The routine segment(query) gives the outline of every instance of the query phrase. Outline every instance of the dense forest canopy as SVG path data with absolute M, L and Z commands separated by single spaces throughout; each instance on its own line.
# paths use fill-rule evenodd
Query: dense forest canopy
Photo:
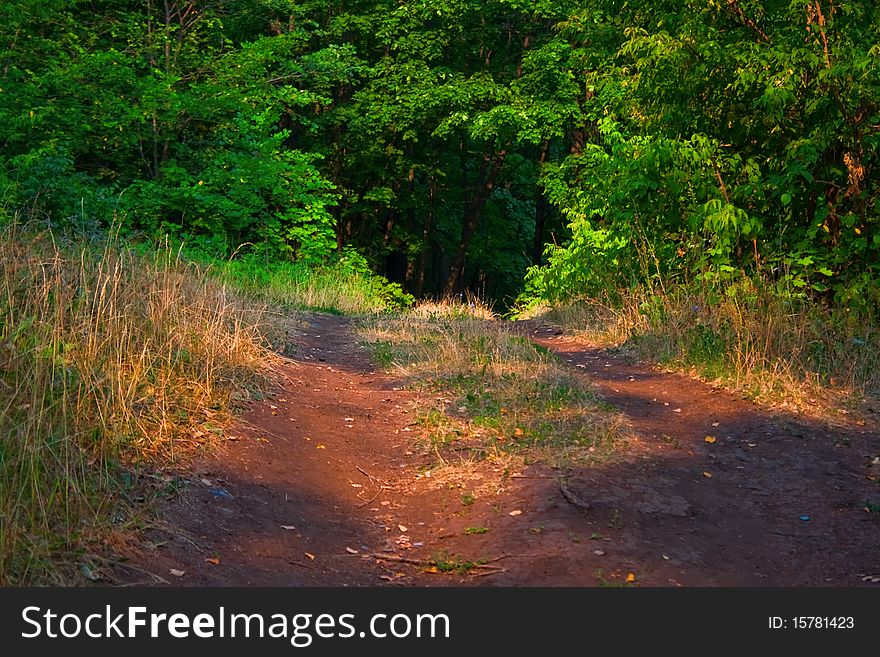
M 264 258 L 321 262 L 352 249 L 416 296 L 450 294 L 469 289 L 509 305 L 526 286 L 525 300 L 559 300 L 660 283 L 732 284 L 756 276 L 792 298 L 816 297 L 867 312 L 877 308 L 880 205 L 877 145 L 880 134 L 880 14 L 874 0 L 373 0 L 151 0 L 135 2 L 34 0 L 0 5 L 0 185 L 5 209 L 27 209 L 52 222 L 92 230 L 118 222 L 130 233 L 175 236 L 219 258 L 249 252 Z

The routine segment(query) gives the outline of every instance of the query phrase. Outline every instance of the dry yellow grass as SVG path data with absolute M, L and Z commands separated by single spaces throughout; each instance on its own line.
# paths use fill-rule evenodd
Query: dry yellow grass
M 124 497 L 136 484 L 125 465 L 147 459 L 173 458 L 221 428 L 235 387 L 256 380 L 269 355 L 261 337 L 262 310 L 244 303 L 197 268 L 180 263 L 173 253 L 137 256 L 111 241 L 100 247 L 59 247 L 49 233 L 36 234 L 13 224 L 0 234 L 0 555 L 0 584 L 67 581 L 79 566 L 76 557 L 125 519 Z
M 758 401 L 834 422 L 843 412 L 876 405 L 880 392 L 880 333 L 873 318 L 860 316 L 845 308 L 833 310 L 818 303 L 779 297 L 747 280 L 723 293 L 680 289 L 660 294 L 633 292 L 623 296 L 623 302 L 612 308 L 590 300 L 534 309 L 522 319 L 536 319 L 561 326 L 599 346 L 625 346 L 644 358 L 656 360 L 746 393 Z
M 428 300 L 419 302 L 416 306 L 409 311 L 408 316 L 429 319 L 465 319 L 494 320 L 498 317 L 483 300 L 473 294 L 469 294 L 460 298 L 447 298 L 435 301 Z

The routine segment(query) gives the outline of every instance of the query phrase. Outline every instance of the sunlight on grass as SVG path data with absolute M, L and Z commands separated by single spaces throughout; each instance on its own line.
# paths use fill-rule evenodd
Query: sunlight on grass
M 0 525 L 0 584 L 66 583 L 77 569 L 77 558 L 125 524 L 129 500 L 137 494 L 138 483 L 130 465 L 154 459 L 172 460 L 220 432 L 228 417 L 233 391 L 258 383 L 270 356 L 262 337 L 262 326 L 267 318 L 262 307 L 242 301 L 195 266 L 182 265 L 170 251 L 136 256 L 112 240 L 103 244 L 60 247 L 50 233 L 34 234 L 14 225 L 0 233 Z
M 537 307 L 519 317 L 554 324 L 596 346 L 619 347 L 645 359 L 656 360 L 678 370 L 688 370 L 706 379 L 743 392 L 761 402 L 776 404 L 785 409 L 833 421 L 847 411 L 874 406 L 880 394 L 880 333 L 872 321 L 850 315 L 845 309 L 834 311 L 815 302 L 779 298 L 747 282 L 723 292 L 675 290 L 664 294 L 631 293 L 617 310 L 592 301 Z
M 424 439 L 443 462 L 451 456 L 485 459 L 517 454 L 561 464 L 593 462 L 610 458 L 627 430 L 620 416 L 608 410 L 596 399 L 586 378 L 562 366 L 552 355 L 535 347 L 528 339 L 514 334 L 502 323 L 469 318 L 450 319 L 433 316 L 427 320 L 418 310 L 401 318 L 377 318 L 362 323 L 361 334 L 386 367 L 406 378 L 409 386 L 423 393 L 417 423 Z

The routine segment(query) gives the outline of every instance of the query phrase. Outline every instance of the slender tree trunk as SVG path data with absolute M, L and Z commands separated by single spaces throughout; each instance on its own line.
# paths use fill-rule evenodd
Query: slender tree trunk
M 395 221 L 395 212 L 393 207 L 388 206 L 386 213 L 386 217 L 383 240 L 383 247 L 388 248 L 391 243 L 393 229 Z
M 412 284 L 412 293 L 417 297 L 421 297 L 424 293 L 426 273 L 428 268 L 431 254 L 431 236 L 433 228 L 434 214 L 435 190 L 435 184 L 433 176 L 429 176 L 428 184 L 429 186 L 429 208 L 425 218 L 422 232 L 420 257 L 418 263 L 418 268 Z
M 532 260 L 533 264 L 540 264 L 543 255 L 544 245 L 544 227 L 548 216 L 550 212 L 550 207 L 543 190 L 536 184 L 535 213 L 535 228 L 532 253 Z M 544 140 L 541 146 L 539 157 L 539 169 L 543 166 L 547 158 L 549 149 L 549 140 Z
M 502 150 L 492 155 L 485 155 L 481 168 L 481 175 L 479 179 L 483 181 L 476 193 L 467 206 L 463 222 L 461 239 L 448 276 L 443 292 L 443 296 L 451 296 L 456 291 L 464 264 L 466 253 L 476 229 L 486 203 L 493 190 L 496 179 L 507 154 L 507 150 Z

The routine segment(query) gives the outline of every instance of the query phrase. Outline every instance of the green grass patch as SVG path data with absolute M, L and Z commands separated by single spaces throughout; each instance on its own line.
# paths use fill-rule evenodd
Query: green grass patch
M 402 290 L 401 286 L 373 273 L 364 257 L 354 251 L 347 251 L 340 257 L 321 263 L 270 259 L 251 252 L 236 252 L 230 259 L 221 259 L 184 244 L 178 247 L 186 258 L 203 266 L 220 281 L 239 291 L 274 306 L 335 314 L 367 314 L 407 308 L 413 304 L 413 297 Z
M 467 535 L 478 535 L 487 533 L 490 531 L 488 527 L 482 526 L 478 526 L 474 527 L 469 527 L 465 528 L 464 533 Z
M 441 455 L 467 453 L 476 458 L 528 453 L 529 458 L 585 462 L 595 462 L 609 459 L 626 430 L 619 416 L 597 401 L 586 378 L 564 366 L 545 350 L 538 349 L 530 340 L 510 332 L 504 323 L 471 318 L 427 317 L 414 313 L 400 317 L 380 317 L 364 321 L 361 331 L 364 340 L 372 346 L 380 362 L 405 374 L 409 387 L 426 393 L 417 418 L 423 439 Z

